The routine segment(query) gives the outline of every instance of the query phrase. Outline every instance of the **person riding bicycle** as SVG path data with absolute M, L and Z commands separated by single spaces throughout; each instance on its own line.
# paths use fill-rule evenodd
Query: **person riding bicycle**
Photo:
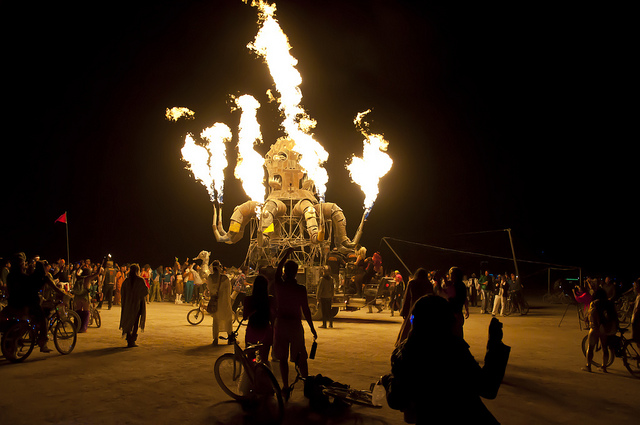
M 37 325 L 38 330 L 37 341 L 41 352 L 48 353 L 52 351 L 47 345 L 47 325 L 46 320 L 47 316 L 41 306 L 39 294 L 46 284 L 44 264 L 37 262 L 33 273 L 29 275 L 26 274 L 26 255 L 22 252 L 12 256 L 11 261 L 11 272 L 7 275 L 8 298 L 8 307 L 18 310 L 27 309 L 29 315 L 33 317 Z

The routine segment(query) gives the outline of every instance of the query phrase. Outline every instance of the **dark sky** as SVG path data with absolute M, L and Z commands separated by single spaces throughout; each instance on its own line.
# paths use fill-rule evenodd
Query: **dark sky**
M 290 40 L 302 79 L 303 105 L 318 124 L 314 134 L 329 153 L 327 201 L 339 203 L 348 218 L 348 233 L 353 236 L 361 216 L 363 195 L 343 167 L 352 154 L 362 155 L 362 140 L 351 122 L 357 113 L 370 108 L 371 130 L 385 134 L 395 166 L 381 182 L 380 195 L 365 226 L 364 244 L 376 250 L 383 236 L 455 248 L 509 255 L 506 233 L 454 236 L 461 233 L 511 228 L 519 258 L 582 266 L 593 272 L 636 277 L 638 252 L 637 176 L 633 150 L 638 138 L 630 129 L 630 66 L 631 13 L 616 6 L 466 5 L 408 1 L 287 1 L 278 1 L 277 19 Z M 215 122 L 225 122 L 237 134 L 238 113 L 230 112 L 229 95 L 251 94 L 263 104 L 259 116 L 266 147 L 279 136 L 276 106 L 267 103 L 265 93 L 273 84 L 265 64 L 245 47 L 258 31 L 256 10 L 238 0 L 197 1 L 170 0 L 146 2 L 3 3 L 3 130 L 0 256 L 21 250 L 51 259 L 66 255 L 65 226 L 53 220 L 68 210 L 71 258 L 98 258 L 110 251 L 118 260 L 156 264 L 195 255 L 204 248 L 231 266 L 243 261 L 247 240 L 234 247 L 216 243 L 211 230 L 211 206 L 204 188 L 185 171 L 180 152 L 186 132 L 198 133 Z M 247 199 L 228 167 L 224 215 Z M 195 121 L 171 123 L 164 119 L 165 107 L 186 106 L 196 112 Z

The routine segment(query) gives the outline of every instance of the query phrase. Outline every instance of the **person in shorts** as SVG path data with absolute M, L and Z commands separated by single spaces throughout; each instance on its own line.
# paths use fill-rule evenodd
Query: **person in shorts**
M 287 260 L 294 248 L 289 248 L 278 265 L 275 278 L 275 293 L 277 305 L 274 334 L 273 356 L 279 361 L 281 375 L 283 383 L 283 394 L 286 400 L 290 396 L 291 389 L 288 383 L 289 369 L 288 360 L 294 362 L 299 366 L 301 377 L 308 377 L 307 353 L 305 343 L 304 331 L 301 320 L 303 314 L 315 339 L 317 339 L 317 333 L 314 327 L 307 299 L 307 292 L 305 287 L 297 283 L 296 277 L 299 265 L 293 260 Z

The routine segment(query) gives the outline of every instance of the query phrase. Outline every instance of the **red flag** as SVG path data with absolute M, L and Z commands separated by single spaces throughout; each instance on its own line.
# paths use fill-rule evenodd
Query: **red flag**
M 67 221 L 66 212 L 65 212 L 53 223 L 56 223 L 58 222 L 65 223 L 66 225 Z

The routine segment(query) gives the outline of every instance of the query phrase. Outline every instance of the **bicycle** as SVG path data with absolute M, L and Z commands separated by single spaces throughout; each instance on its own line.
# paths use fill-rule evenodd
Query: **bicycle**
M 509 291 L 508 297 L 506 303 L 503 315 L 507 316 L 519 311 L 521 315 L 526 315 L 529 311 L 529 305 L 526 300 L 522 296 L 522 300 L 519 304 L 515 291 Z
M 238 331 L 243 321 L 241 321 L 228 340 L 233 343 L 234 352 L 221 355 L 216 361 L 214 367 L 214 374 L 218 384 L 224 392 L 232 398 L 256 409 L 255 413 L 269 419 L 274 419 L 277 423 L 281 422 L 284 416 L 284 403 L 281 388 L 275 376 L 269 367 L 262 360 L 258 350 L 264 344 L 260 343 L 248 345 L 243 351 L 238 342 Z
M 4 356 L 11 362 L 16 363 L 24 361 L 32 352 L 35 346 L 38 333 L 38 324 L 32 320 L 32 317 L 22 312 L 15 314 L 5 316 L 1 327 L 4 331 L 0 343 L 0 348 Z M 46 320 L 48 334 L 52 337 L 55 347 L 60 354 L 65 355 L 72 352 L 77 341 L 77 331 L 75 326 L 72 321 L 67 318 L 65 308 L 65 304 L 63 300 L 57 300 L 57 304 L 52 310 Z
M 91 302 L 90 307 L 89 321 L 88 324 L 90 326 L 95 325 L 97 329 L 101 327 L 101 316 L 99 311 L 96 306 L 95 302 Z
M 53 337 L 54 345 L 59 353 L 63 355 L 71 353 L 75 347 L 77 340 L 77 329 L 75 324 L 67 317 L 66 308 L 64 301 L 60 300 L 47 319 L 47 323 L 48 333 Z
M 372 383 L 369 390 L 360 390 L 351 388 L 348 384 L 343 384 L 321 375 L 306 377 L 302 377 L 297 362 L 295 362 L 297 375 L 294 381 L 287 389 L 290 395 L 296 383 L 300 381 L 304 381 L 304 395 L 310 400 L 310 404 L 317 409 L 323 409 L 336 404 L 343 406 L 350 406 L 354 404 L 374 408 L 381 408 L 383 404 L 374 404 L 373 399 L 373 393 L 376 383 Z
M 187 321 L 192 325 L 197 325 L 201 323 L 204 319 L 205 315 L 207 314 L 207 310 L 208 300 L 202 293 L 200 296 L 199 302 L 197 307 L 191 310 L 187 314 Z
M 640 379 L 640 352 L 638 343 L 628 339 L 623 335 L 630 330 L 619 327 L 617 334 L 609 337 L 610 341 L 608 345 L 609 355 L 608 363 L 603 366 L 610 367 L 616 357 L 621 358 L 624 365 L 631 375 Z M 582 339 L 582 350 L 585 357 L 588 347 L 588 335 Z M 595 348 L 596 353 L 603 351 L 599 340 Z M 600 363 L 594 361 L 590 362 L 597 367 L 602 367 Z
M 619 321 L 621 327 L 626 328 L 630 326 L 632 317 L 635 298 L 635 294 L 632 292 L 627 292 L 620 297 L 615 303 Z
M 36 339 L 36 333 L 35 328 L 32 324 L 30 318 L 25 314 L 10 315 L 4 314 L 0 323 L 0 332 L 2 332 L 2 336 L 0 340 L 0 346 L 3 356 L 12 363 L 19 363 L 24 361 L 32 352 L 34 348 Z

